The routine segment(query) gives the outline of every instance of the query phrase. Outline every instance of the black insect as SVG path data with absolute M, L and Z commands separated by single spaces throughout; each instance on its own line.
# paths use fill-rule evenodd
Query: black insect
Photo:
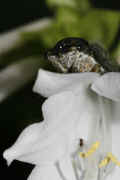
M 81 148 L 84 144 L 83 139 L 80 139 L 80 143 L 79 144 Z
M 107 72 L 115 72 L 120 71 L 120 67 L 117 65 L 113 65 L 111 61 L 108 53 L 103 47 L 98 44 L 93 43 L 89 43 L 89 42 L 81 38 L 73 37 L 69 37 L 59 41 L 52 49 L 48 50 L 48 51 L 46 54 L 47 59 L 50 61 L 57 70 L 64 73 L 71 72 L 98 72 L 102 73 Z

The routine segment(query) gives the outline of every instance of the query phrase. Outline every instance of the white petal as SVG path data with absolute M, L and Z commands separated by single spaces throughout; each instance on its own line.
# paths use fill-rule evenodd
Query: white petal
M 113 120 L 112 127 L 112 153 L 114 157 L 118 160 L 119 163 L 120 161 L 120 144 L 119 140 L 120 134 L 120 119 L 119 117 L 119 122 L 114 122 Z M 120 166 L 116 165 L 115 168 L 114 170 L 113 168 L 113 172 L 108 176 L 107 180 L 116 180 L 120 178 Z
M 120 163 L 120 144 L 119 140 L 120 134 L 120 102 L 112 102 L 111 107 L 111 111 L 110 116 L 111 114 L 112 131 L 112 152 L 113 156 L 115 156 Z M 120 178 L 120 167 L 116 165 L 115 169 L 113 171 L 107 178 L 107 180 L 115 180 Z
M 72 90 L 71 87 L 72 86 L 66 87 L 66 92 L 63 92 L 50 97 L 44 104 L 42 110 L 43 108 L 44 121 L 42 124 L 38 122 L 37 128 L 32 128 L 33 124 L 30 129 L 29 127 L 22 133 L 18 140 L 13 147 L 4 152 L 4 156 L 8 161 L 8 163 L 12 162 L 15 159 L 39 165 L 42 164 L 46 164 L 55 162 L 58 160 L 62 159 L 65 155 L 74 151 L 78 142 L 78 138 L 82 138 L 87 140 L 89 135 L 89 126 L 94 123 L 94 118 L 96 121 L 96 115 L 99 116 L 98 103 L 96 94 L 89 90 L 86 84 L 77 82 L 74 85 Z M 86 75 L 86 76 L 86 81 L 88 81 Z M 68 92 L 71 90 L 73 92 Z M 93 114 L 93 116 L 90 115 Z
M 3 155 L 5 159 L 7 159 L 9 165 L 14 159 L 15 159 L 27 162 L 34 164 L 49 163 L 56 161 L 61 158 L 64 154 L 68 152 L 68 150 L 69 144 L 71 140 L 71 135 L 72 137 L 74 132 L 73 129 L 74 119 L 67 118 L 72 110 L 74 101 L 74 95 L 70 92 L 66 92 L 51 97 L 46 101 L 43 107 L 44 115 L 46 120 L 42 123 L 37 123 L 30 126 L 23 131 L 18 139 L 14 145 L 9 149 L 5 151 Z
M 68 156 L 65 157 L 65 158 L 60 161 L 59 165 L 59 169 L 61 173 L 61 174 L 63 177 L 63 179 L 68 180 L 76 180 L 76 177 L 72 162 L 71 158 Z
M 111 119 L 114 124 L 115 122 L 115 124 L 120 122 L 120 102 L 112 101 L 111 102 L 111 112 L 110 116 L 111 114 Z
M 37 79 L 34 86 L 33 91 L 38 93 L 46 97 L 48 97 L 52 95 L 65 90 L 70 86 L 72 90 L 74 83 L 78 82 L 80 84 L 84 84 L 84 83 L 88 85 L 95 81 L 99 76 L 99 74 L 95 73 L 80 73 L 62 74 L 56 73 L 45 71 L 41 69 L 40 68 Z
M 107 176 L 106 180 L 119 180 L 120 178 L 120 167 L 115 167 L 115 168 L 112 173 L 111 173 Z
M 14 159 L 15 159 L 20 155 L 24 153 L 26 151 L 30 149 L 33 144 L 33 143 L 37 141 L 40 135 L 40 133 L 42 133 L 44 129 L 44 124 L 42 123 L 36 123 L 34 124 L 29 126 L 22 131 L 24 132 L 22 132 L 17 140 L 13 146 L 5 151 L 4 150 L 3 156 L 7 161 L 8 165 L 10 165 Z
M 28 180 L 63 180 L 60 175 L 56 167 L 57 166 L 51 165 L 49 166 L 41 166 L 43 167 L 39 166 L 36 166 L 33 170 L 29 177 L 28 176 Z
M 95 107 L 94 109 L 94 113 L 93 113 L 89 111 L 85 113 L 84 111 L 83 115 L 80 118 L 79 122 L 76 124 L 76 128 L 75 130 L 76 134 L 76 138 L 83 139 L 83 140 L 86 145 L 86 141 L 88 144 L 88 141 L 90 146 L 91 143 L 95 143 L 98 139 L 98 135 L 97 137 L 98 132 L 98 128 L 99 128 L 98 124 L 100 120 L 100 117 L 99 108 L 97 113 Z
M 110 72 L 112 73 L 107 73 L 98 79 L 94 82 L 91 88 L 93 89 L 91 90 L 93 90 L 100 95 L 116 101 L 120 101 L 120 73 Z
M 62 124 L 62 129 L 64 125 L 65 126 L 65 124 L 63 125 L 62 123 L 66 123 L 66 122 L 68 123 L 67 117 L 65 121 L 64 117 L 66 117 L 70 114 L 68 113 L 71 112 L 74 103 L 76 98 L 74 94 L 72 92 L 68 91 L 64 92 L 62 92 L 58 94 L 52 96 L 47 99 L 49 100 L 46 100 L 42 107 L 42 109 L 43 115 L 46 123 L 46 127 L 48 122 L 49 123 L 49 127 L 55 125 L 59 123 L 59 128 L 60 128 Z
M 118 160 L 120 163 L 120 144 L 119 140 L 120 134 L 120 120 L 119 118 L 119 123 L 113 122 L 112 123 L 112 152 L 113 154 Z

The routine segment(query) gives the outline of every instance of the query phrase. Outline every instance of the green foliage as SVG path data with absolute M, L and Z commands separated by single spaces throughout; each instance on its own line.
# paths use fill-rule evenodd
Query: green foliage
M 56 17 L 53 21 L 52 25 L 51 25 L 47 28 L 41 31 L 37 31 L 33 32 L 25 33 L 22 34 L 22 37 L 29 41 L 38 41 L 43 42 L 45 48 L 46 47 L 51 47 L 59 40 L 65 37 L 73 36 L 76 37 L 81 37 L 86 39 L 86 40 L 98 42 L 102 43 L 106 48 L 110 47 L 113 42 L 117 32 L 119 24 L 120 17 L 120 13 L 112 11 L 108 11 L 102 10 L 91 9 L 85 13 L 76 11 L 75 9 L 67 7 L 61 7 L 60 9 L 59 7 L 56 13 Z
M 110 48 L 114 42 L 116 35 L 118 31 L 120 19 L 120 13 L 116 11 L 115 11 L 96 9 L 92 7 L 89 0 L 46 0 L 47 3 L 49 7 L 50 7 L 54 10 L 55 14 L 53 18 L 52 23 L 47 27 L 41 30 L 38 29 L 30 32 L 22 32 L 21 35 L 21 39 L 20 44 L 22 41 L 22 45 L 21 47 L 17 49 L 15 48 L 4 56 L 0 57 L 0 65 L 3 64 L 9 63 L 9 59 L 12 61 L 14 61 L 20 58 L 28 56 L 41 55 L 48 48 L 50 48 L 54 46 L 58 40 L 59 40 L 66 37 L 79 37 L 84 38 L 89 41 L 96 42 L 100 43 L 107 48 Z M 114 49 L 114 54 L 115 56 L 116 52 Z
M 46 0 L 46 1 L 48 5 L 49 6 L 54 8 L 55 7 L 70 7 L 78 9 L 80 8 L 80 10 L 87 10 L 90 6 L 90 4 L 88 0 Z

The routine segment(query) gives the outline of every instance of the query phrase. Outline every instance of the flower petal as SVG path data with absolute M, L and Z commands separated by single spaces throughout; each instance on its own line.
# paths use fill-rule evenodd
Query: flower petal
M 112 101 L 111 102 L 111 115 L 110 113 L 111 117 L 111 121 L 116 124 L 116 123 L 119 124 L 120 122 L 120 102 Z
M 115 167 L 115 168 L 112 173 L 110 173 L 106 179 L 107 180 L 116 180 L 120 178 L 120 167 Z
M 87 140 L 89 135 L 89 126 L 93 123 L 95 118 L 91 115 L 93 113 L 94 117 L 99 116 L 98 103 L 96 94 L 88 89 L 88 75 L 83 76 L 84 83 L 79 83 L 79 78 L 74 73 L 73 77 L 77 77 L 77 81 L 72 81 L 66 89 L 62 92 L 52 96 L 47 100 L 45 102 L 42 108 L 44 117 L 44 122 L 36 125 L 32 125 L 32 126 L 25 129 L 18 139 L 18 140 L 13 146 L 13 147 L 4 152 L 4 157 L 8 160 L 8 164 L 12 162 L 15 159 L 38 165 L 52 163 L 62 159 L 65 155 L 73 152 L 78 144 L 79 138 L 83 137 L 83 139 Z M 90 74 L 92 80 L 97 77 L 93 76 L 95 75 Z M 65 83 L 70 77 L 65 75 L 66 78 Z M 59 73 L 57 77 L 62 77 Z M 50 74 L 54 76 L 54 72 Z M 63 89 L 63 84 L 61 84 Z
M 70 119 L 67 117 L 72 110 L 73 106 L 74 99 L 74 95 L 70 92 L 65 92 L 53 96 L 48 99 L 43 107 L 44 114 L 45 118 L 45 121 L 41 123 L 37 123 L 32 125 L 28 127 L 23 131 L 18 139 L 14 145 L 9 149 L 5 151 L 3 155 L 5 159 L 7 159 L 9 165 L 14 159 L 27 162 L 34 164 L 40 164 L 54 162 L 61 158 L 68 150 L 69 144 L 73 135 L 74 131 L 73 130 L 73 124 L 75 119 Z M 65 104 L 67 107 L 66 109 L 64 106 Z
M 112 152 L 113 156 L 117 159 L 118 162 L 120 162 L 120 145 L 119 141 L 120 133 L 120 120 L 118 124 L 118 122 L 112 122 Z M 120 166 L 118 166 L 118 165 L 113 162 L 113 164 L 115 164 L 115 169 L 113 169 L 113 172 L 108 176 L 107 180 L 115 180 L 120 178 Z
M 31 147 L 33 144 L 33 143 L 37 141 L 40 135 L 40 133 L 42 133 L 44 129 L 44 124 L 42 123 L 37 123 L 33 124 L 24 129 L 23 132 L 22 132 L 17 140 L 14 145 L 10 148 L 4 151 L 3 156 L 7 161 L 8 165 L 10 165 L 14 159 L 18 159 L 16 158 L 21 154 L 25 153 L 25 151 L 28 151 Z
M 76 176 L 74 170 L 72 162 L 72 159 L 68 156 L 65 157 L 65 158 L 60 161 L 59 165 L 59 169 L 62 175 L 63 175 L 63 179 L 68 180 L 76 180 Z
M 99 94 L 101 96 L 103 96 L 116 101 L 120 101 L 120 73 L 110 72 L 112 73 L 107 73 L 102 76 L 93 83 L 91 89 L 92 87 L 92 90 Z
M 77 82 L 77 88 L 79 89 L 78 94 L 74 94 L 68 91 L 60 93 L 50 97 L 44 104 L 42 110 L 43 108 L 43 114 L 45 118 L 44 122 L 32 125 L 25 129 L 18 139 L 14 146 L 6 151 L 5 150 L 4 156 L 8 161 L 8 163 L 12 162 L 15 159 L 38 165 L 43 164 L 56 162 L 56 161 L 61 159 L 65 155 L 74 151 L 78 142 L 74 140 L 77 138 L 83 138 L 87 140 L 88 136 L 89 127 L 93 121 L 93 116 L 90 114 L 99 114 L 97 107 L 96 95 L 94 93 L 90 92 L 83 86 L 80 86 Z M 75 134 L 78 132 L 78 135 Z M 77 131 L 78 125 L 79 127 Z
M 116 158 L 120 163 L 120 145 L 119 141 L 120 133 L 120 102 L 116 102 L 114 101 L 112 102 L 111 103 L 111 113 L 108 114 L 110 114 L 109 118 L 110 116 L 109 121 L 111 118 L 111 125 L 112 127 L 111 126 L 112 134 L 112 153 L 115 158 L 116 156 Z M 108 175 L 107 180 L 114 180 L 119 179 L 120 175 L 120 167 L 116 165 L 115 169 L 113 169 L 113 172 Z
M 120 145 L 119 141 L 120 133 L 120 122 L 118 123 L 116 123 L 112 122 L 112 152 L 113 154 L 118 160 L 120 163 Z
M 49 166 L 41 166 L 43 167 L 39 166 L 36 166 L 33 170 L 29 177 L 28 176 L 28 180 L 50 180 L 48 179 L 53 180 L 63 180 L 60 175 L 56 167 L 57 166 L 51 165 Z
M 78 82 L 80 84 L 84 84 L 84 83 L 88 85 L 95 81 L 99 76 L 99 74 L 95 73 L 78 73 L 64 74 L 54 73 L 42 70 L 43 69 L 40 69 L 38 75 L 37 79 L 34 86 L 33 91 L 38 93 L 46 97 L 48 97 L 52 95 L 65 90 L 70 86 L 72 90 L 74 87 L 74 83 Z

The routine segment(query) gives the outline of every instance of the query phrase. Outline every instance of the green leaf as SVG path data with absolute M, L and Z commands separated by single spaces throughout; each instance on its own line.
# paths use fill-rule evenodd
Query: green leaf
M 118 30 L 119 22 L 120 18 L 120 14 L 119 12 L 104 10 L 99 10 L 93 9 L 89 10 L 86 14 L 76 11 L 75 9 L 62 7 L 63 8 L 59 8 L 57 12 L 56 17 L 53 21 L 52 25 L 51 25 L 47 28 L 41 31 L 37 31 L 33 32 L 25 33 L 22 34 L 22 37 L 27 39 L 30 42 L 42 42 L 46 48 L 48 47 L 52 47 L 57 41 L 65 37 L 68 37 L 73 36 L 85 38 L 86 40 L 98 42 L 102 43 L 106 48 L 110 47 L 113 42 L 115 37 Z

